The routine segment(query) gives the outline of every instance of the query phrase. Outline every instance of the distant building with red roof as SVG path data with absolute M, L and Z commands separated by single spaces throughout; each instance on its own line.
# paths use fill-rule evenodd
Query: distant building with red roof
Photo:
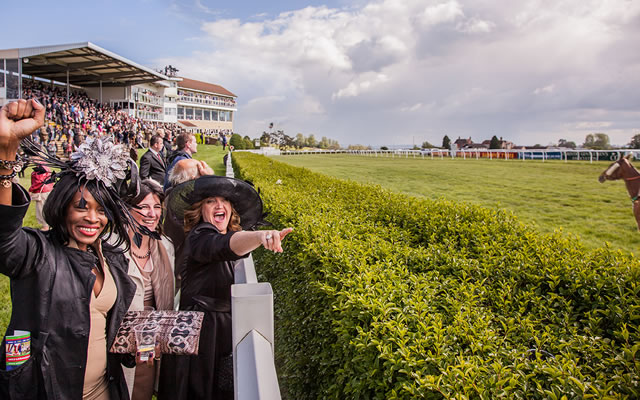
M 222 86 L 210 83 L 182 77 L 177 83 L 177 121 L 184 128 L 191 131 L 197 131 L 208 132 L 212 131 L 225 132 L 233 132 L 233 125 L 234 115 L 237 110 L 236 99 L 236 95 Z

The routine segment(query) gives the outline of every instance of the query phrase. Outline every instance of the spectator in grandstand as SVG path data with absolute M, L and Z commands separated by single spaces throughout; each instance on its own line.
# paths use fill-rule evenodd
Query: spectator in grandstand
M 172 151 L 172 141 L 171 132 L 170 130 L 160 129 L 158 135 L 159 133 L 163 140 L 163 148 L 165 159 L 166 160 L 168 160 L 171 155 Z
M 159 223 L 161 218 L 164 195 L 161 185 L 152 179 L 146 179 L 141 182 L 139 194 L 128 202 L 132 215 L 140 225 L 145 226 L 149 231 L 157 233 L 157 237 L 143 236 L 140 245 L 136 244 L 133 238 L 135 232 L 129 227 L 129 236 L 131 244 L 127 254 L 129 260 L 128 267 L 128 274 L 136 285 L 135 296 L 129 308 L 130 311 L 143 310 L 147 307 L 152 307 L 156 310 L 173 310 L 175 293 L 174 278 L 174 249 L 170 240 L 162 234 Z M 151 400 L 155 385 L 156 371 L 160 366 L 156 364 L 141 364 L 132 369 L 124 369 L 131 400 Z M 161 355 L 156 353 L 155 360 L 159 360 Z
M 144 130 L 144 141 L 147 143 L 149 143 L 152 136 L 152 133 L 150 129 L 146 128 Z M 144 146 L 140 145 L 140 149 L 141 148 Z
M 45 124 L 46 126 L 46 128 L 44 132 L 42 132 L 42 134 L 41 138 L 44 138 L 45 140 L 49 140 L 47 139 L 52 136 L 52 126 L 49 124 Z
M 185 272 L 181 286 L 180 309 L 204 311 L 205 315 L 201 332 L 198 356 L 169 358 L 175 365 L 163 366 L 163 390 L 159 392 L 159 399 L 197 400 L 212 399 L 233 399 L 233 375 L 231 317 L 231 285 L 235 282 L 232 261 L 246 257 L 253 250 L 261 246 L 275 252 L 283 252 L 281 242 L 293 229 L 256 231 L 249 231 L 262 222 L 262 202 L 256 190 L 248 183 L 238 179 L 208 175 L 179 185 L 173 188 L 175 195 L 167 205 L 178 218 L 183 218 L 186 236 L 183 255 L 179 260 L 181 267 Z
M 134 147 L 130 147 L 129 150 L 130 158 L 135 162 L 139 161 L 138 160 L 138 155 L 137 151 Z
M 31 139 L 34 143 L 38 144 L 40 143 L 41 131 L 46 129 L 44 125 L 32 133 L 31 138 Z
M 76 148 L 80 146 L 80 145 L 84 140 L 85 135 L 78 133 L 80 134 L 75 135 L 73 139 L 73 144 L 75 149 Z
M 35 202 L 36 218 L 37 222 L 40 224 L 43 231 L 49 230 L 49 227 L 43 216 L 43 207 L 54 185 L 53 182 L 48 182 L 52 174 L 52 170 L 41 162 L 41 158 L 35 157 L 34 159 L 35 165 L 31 174 L 31 184 L 29 191 L 31 195 L 31 199 Z
M 64 150 L 64 156 L 67 158 L 69 158 L 71 154 L 74 150 L 74 146 L 72 137 L 68 137 L 67 141 L 65 142 L 63 146 L 64 146 L 63 152 Z
M 20 179 L 25 177 L 25 173 L 26 165 L 28 165 L 30 161 L 30 157 L 26 154 L 25 155 L 24 149 L 20 148 L 18 152 L 19 156 L 24 160 L 24 167 L 20 169 L 17 173 L 17 182 L 20 183 Z
M 54 140 L 50 140 L 47 146 L 47 151 L 51 157 L 55 157 L 57 153 L 57 146 Z
M 150 178 L 162 185 L 164 185 L 166 170 L 165 165 L 165 161 L 160 153 L 163 147 L 163 143 L 162 138 L 158 135 L 151 137 L 149 149 L 140 159 L 140 175 L 142 179 Z
M 176 139 L 176 143 L 177 149 L 171 155 L 167 161 L 168 168 L 166 170 L 164 187 L 165 191 L 169 188 L 169 181 L 168 176 L 175 164 L 182 159 L 191 159 L 193 154 L 197 153 L 197 145 L 195 136 L 188 132 L 182 132 Z
M 143 141 L 143 136 L 141 132 L 138 132 L 136 135 L 135 140 L 135 144 L 138 149 L 141 149 L 145 147 Z
M 16 165 L 15 156 L 21 141 L 43 123 L 45 108 L 35 100 L 19 100 L 4 106 L 0 111 L 0 231 L 0 272 L 11 279 L 12 317 L 7 331 L 22 330 L 30 332 L 31 348 L 30 360 L 9 372 L 5 371 L 5 346 L 0 346 L 0 398 L 125 399 L 129 398 L 121 367 L 122 362 L 135 363 L 133 357 L 108 353 L 107 344 L 112 343 L 135 292 L 135 286 L 127 274 L 127 262 L 123 254 L 102 240 L 104 234 L 115 233 L 124 241 L 128 241 L 127 227 L 131 216 L 112 185 L 114 174 L 121 174 L 129 156 L 106 142 L 99 153 L 95 146 L 85 148 L 80 162 L 74 164 L 61 162 L 34 147 L 30 148 L 48 164 L 61 168 L 57 181 L 44 206 L 45 221 L 52 228 L 46 233 L 21 226 L 29 205 L 29 196 L 21 186 L 11 183 L 12 167 Z M 110 163 L 100 163 L 104 155 Z

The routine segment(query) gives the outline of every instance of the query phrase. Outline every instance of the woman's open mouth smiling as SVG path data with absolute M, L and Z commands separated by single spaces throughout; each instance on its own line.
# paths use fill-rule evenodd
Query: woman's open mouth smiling
M 143 218 L 142 223 L 148 227 L 153 227 L 154 229 L 158 221 L 157 217 L 152 219 L 144 219 Z
M 86 236 L 92 237 L 98 234 L 101 228 L 97 227 L 78 226 L 77 229 L 80 233 Z
M 225 220 L 226 213 L 224 212 L 215 212 L 214 215 L 214 221 L 220 223 L 224 222 Z

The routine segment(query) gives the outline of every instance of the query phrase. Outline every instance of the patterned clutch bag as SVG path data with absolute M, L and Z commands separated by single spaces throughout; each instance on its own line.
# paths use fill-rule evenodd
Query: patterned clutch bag
M 161 353 L 181 355 L 198 355 L 200 333 L 204 316 L 204 312 L 194 311 L 178 311 L 160 310 L 154 311 L 146 310 L 144 311 L 128 311 L 118 330 L 110 352 L 124 354 L 135 354 L 138 348 L 151 341 L 159 345 Z

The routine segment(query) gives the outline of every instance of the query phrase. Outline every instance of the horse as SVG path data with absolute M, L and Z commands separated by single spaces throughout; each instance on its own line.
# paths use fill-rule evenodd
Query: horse
M 633 211 L 639 231 L 640 233 L 640 172 L 633 167 L 629 161 L 633 156 L 630 152 L 627 156 L 621 157 L 616 161 L 608 166 L 598 179 L 600 183 L 604 183 L 607 180 L 616 180 L 623 179 L 632 202 L 633 207 Z

